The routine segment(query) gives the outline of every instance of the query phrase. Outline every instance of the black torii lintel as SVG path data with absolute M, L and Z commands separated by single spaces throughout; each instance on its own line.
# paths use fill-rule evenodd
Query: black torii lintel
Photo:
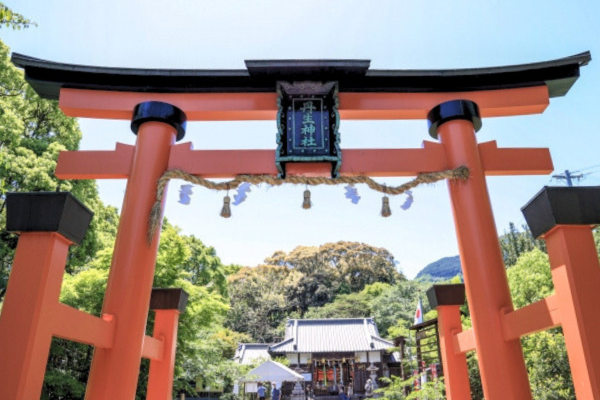
M 119 68 L 76 65 L 47 61 L 16 53 L 12 54 L 12 62 L 25 70 L 25 79 L 42 98 L 57 99 L 61 88 L 71 88 L 118 91 L 172 93 L 232 93 L 275 92 L 277 81 L 337 81 L 340 92 L 366 92 L 415 93 L 473 91 L 516 88 L 547 85 L 550 97 L 564 96 L 579 77 L 581 66 L 587 65 L 591 58 L 589 51 L 572 56 L 545 62 L 496 67 L 465 69 L 427 70 L 369 70 L 370 60 L 266 60 L 246 61 L 247 70 L 200 70 Z

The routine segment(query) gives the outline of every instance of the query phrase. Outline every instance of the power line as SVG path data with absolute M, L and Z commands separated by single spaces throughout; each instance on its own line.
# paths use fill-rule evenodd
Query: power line
M 596 164 L 598 165 L 588 166 L 590 167 L 585 167 L 575 171 L 570 172 L 572 173 L 577 173 L 582 172 L 587 170 L 596 168 L 600 167 L 600 164 Z
M 552 178 L 559 180 L 566 180 L 567 186 L 572 187 L 573 185 L 572 180 L 577 178 L 578 182 L 584 177 L 584 174 L 574 175 L 569 170 L 565 170 L 564 174 L 552 175 Z

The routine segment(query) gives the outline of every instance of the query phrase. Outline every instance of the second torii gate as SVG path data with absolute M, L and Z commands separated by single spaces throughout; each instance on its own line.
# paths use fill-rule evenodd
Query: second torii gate
M 571 57 L 542 63 L 503 67 L 447 71 L 369 71 L 369 62 L 356 60 L 304 61 L 247 61 L 247 71 L 193 71 L 116 69 L 60 64 L 14 54 L 12 62 L 25 69 L 27 80 L 42 97 L 59 99 L 61 109 L 67 116 L 129 120 L 138 139 L 135 146 L 117 144 L 115 151 L 78 151 L 61 153 L 56 170 L 58 179 L 127 179 L 127 186 L 102 313 L 111 316 L 110 341 L 95 349 L 86 395 L 87 400 L 134 399 L 137 383 L 158 244 L 158 234 L 147 243 L 148 216 L 156 197 L 157 180 L 168 170 L 177 169 L 206 178 L 227 178 L 242 174 L 278 175 L 275 150 L 194 150 L 190 143 L 174 144 L 185 136 L 185 121 L 276 120 L 278 109 L 277 87 L 280 82 L 335 82 L 339 98 L 339 117 L 345 120 L 428 119 L 430 136 L 440 142 L 424 142 L 421 149 L 363 149 L 341 150 L 341 176 L 413 176 L 423 172 L 446 170 L 465 165 L 471 170 L 468 182 L 448 182 L 467 293 L 474 329 L 460 337 L 469 337 L 478 354 L 485 395 L 488 400 L 532 399 L 519 339 L 504 340 L 501 314 L 513 309 L 486 183 L 486 175 L 549 174 L 554 169 L 548 149 L 499 149 L 495 141 L 478 144 L 474 133 L 482 127 L 482 118 L 543 113 L 552 97 L 565 95 L 578 77 L 580 68 L 590 60 L 589 52 Z M 322 162 L 289 163 L 285 166 L 287 175 L 330 176 L 331 164 Z M 0 399 L 7 386 L 27 385 L 29 381 L 8 382 L 1 379 L 12 367 L 12 360 L 0 361 Z M 464 387 L 448 395 L 454 399 L 469 399 Z M 38 353 L 32 355 L 26 345 L 20 357 L 45 357 Z M 0 328 L 0 358 L 9 343 L 3 342 Z M 72 324 L 85 323 L 82 318 L 73 318 Z

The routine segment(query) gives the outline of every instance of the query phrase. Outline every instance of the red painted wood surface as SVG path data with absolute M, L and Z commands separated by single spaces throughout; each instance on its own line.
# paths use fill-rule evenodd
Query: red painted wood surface
M 424 147 L 415 149 L 350 149 L 342 150 L 342 166 L 340 172 L 340 176 L 400 177 L 413 176 L 423 172 L 439 171 L 452 168 L 447 162 L 443 147 L 438 143 L 424 142 Z M 238 175 L 267 175 L 276 176 L 278 172 L 275 166 L 275 150 L 193 150 L 190 142 L 172 146 L 167 169 L 180 169 L 190 174 L 207 178 L 232 178 Z M 59 157 L 55 174 L 59 179 L 105 179 L 126 178 L 133 158 L 133 147 L 119 144 L 116 151 L 85 151 L 61 152 Z M 552 160 L 548 149 L 523 148 L 507 149 L 497 148 L 495 141 L 479 144 L 482 163 L 486 175 L 544 175 L 553 172 Z M 287 165 L 287 175 L 310 176 L 331 176 L 331 165 L 326 163 L 291 163 Z
M 446 390 L 446 394 L 447 400 L 466 400 L 471 399 L 471 393 L 466 354 L 454 351 L 454 336 L 462 330 L 462 325 L 460 311 L 460 306 L 440 306 L 436 308 L 438 321 L 439 336 Z
M 475 341 L 485 398 L 489 400 L 503 400 L 510 399 L 527 400 L 532 398 L 520 340 L 506 341 L 503 336 L 500 310 L 513 308 L 509 287 L 486 183 L 482 160 L 476 140 L 473 125 L 470 121 L 460 120 L 453 120 L 440 125 L 439 133 L 449 166 L 454 167 L 466 164 L 470 170 L 470 176 L 467 182 L 448 182 L 467 296 L 472 317 Z
M 149 244 L 147 240 L 148 217 L 156 197 L 157 180 L 167 168 L 170 150 L 175 140 L 175 129 L 169 125 L 158 122 L 147 122 L 142 125 L 138 133 L 134 157 L 128 177 L 128 181 L 103 306 L 103 313 L 114 315 L 117 323 L 113 340 L 113 346 L 109 349 L 96 348 L 93 357 L 86 394 L 86 400 L 100 400 L 131 399 L 135 397 L 139 372 L 158 247 L 158 233 Z
M 600 399 L 600 318 L 598 318 L 598 293 L 600 286 L 600 266 L 596 248 L 590 227 L 578 225 L 558 225 L 545 235 L 555 291 L 560 307 L 560 316 L 577 399 Z
M 152 359 L 150 363 L 149 377 L 148 380 L 147 400 L 171 400 L 173 383 L 176 348 L 179 314 L 179 310 L 155 310 L 155 323 L 153 336 L 161 339 L 164 345 L 161 359 Z
M 277 109 L 277 93 L 162 93 L 120 92 L 63 88 L 60 93 L 59 106 L 67 116 L 77 117 L 130 120 L 133 108 L 139 103 L 147 101 L 160 101 L 175 105 L 185 112 L 189 121 L 276 120 Z M 341 120 L 380 120 L 425 119 L 429 111 L 437 105 L 446 101 L 458 99 L 470 100 L 478 104 L 482 117 L 490 117 L 524 115 L 543 113 L 549 103 L 549 95 L 546 85 L 537 87 L 467 92 L 427 93 L 339 93 L 339 109 Z

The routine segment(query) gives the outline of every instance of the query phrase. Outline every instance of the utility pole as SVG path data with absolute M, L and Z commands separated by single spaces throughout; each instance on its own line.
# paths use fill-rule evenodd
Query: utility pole
M 580 180 L 585 175 L 581 174 L 577 175 L 572 175 L 572 174 L 569 170 L 565 170 L 564 174 L 553 175 L 552 178 L 560 180 L 566 180 L 567 184 L 567 186 L 572 187 L 573 185 L 572 180 L 575 179 Z

